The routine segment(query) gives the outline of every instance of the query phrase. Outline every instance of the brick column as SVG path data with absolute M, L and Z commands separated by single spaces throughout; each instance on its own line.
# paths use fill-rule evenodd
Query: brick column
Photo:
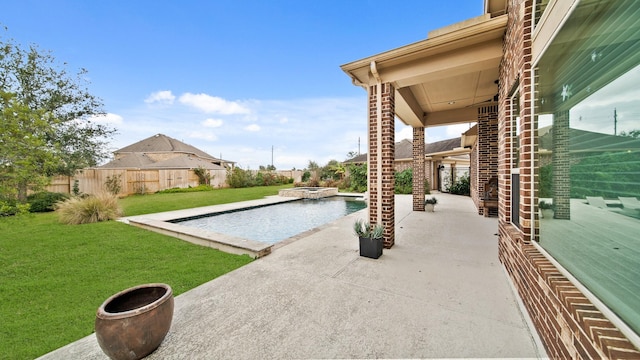
M 413 127 L 413 185 L 413 211 L 424 211 L 425 209 L 424 203 L 425 197 L 425 135 L 424 127 Z
M 570 121 L 569 111 L 562 111 L 554 114 L 554 118 L 552 130 L 553 134 L 552 161 L 553 175 L 552 179 L 553 201 L 555 208 L 554 218 L 559 219 L 570 219 L 570 167 L 569 144 L 569 119 Z
M 498 175 L 498 105 L 489 105 L 478 108 L 478 141 L 477 164 L 478 168 L 477 175 L 477 192 L 482 198 L 484 191 L 484 187 L 490 178 Z M 484 213 L 483 208 L 478 209 L 479 215 Z M 494 216 L 498 216 L 496 208 L 494 213 L 488 214 Z
M 391 248 L 395 241 L 395 203 L 394 198 L 395 170 L 394 166 L 395 158 L 395 89 L 390 83 L 384 83 L 370 86 L 369 91 L 369 212 L 369 221 L 373 224 L 381 224 L 385 226 L 384 239 L 384 248 Z

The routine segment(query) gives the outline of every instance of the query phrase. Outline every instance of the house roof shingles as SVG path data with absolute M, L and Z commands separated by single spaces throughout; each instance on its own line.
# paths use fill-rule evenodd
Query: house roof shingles
M 215 159 L 214 157 L 197 148 L 170 137 L 163 134 L 157 134 L 148 138 L 135 143 L 115 151 L 116 154 L 129 153 L 148 153 L 171 152 L 191 153 L 200 157 L 205 158 Z
M 215 170 L 226 169 L 220 164 L 222 160 L 217 159 L 210 155 L 192 146 L 162 134 L 158 134 L 125 147 L 114 152 L 117 155 L 115 159 L 99 167 L 101 168 L 118 169 L 128 168 L 139 169 L 194 169 L 200 167 L 210 170 Z M 155 161 L 147 154 L 158 154 L 161 153 L 171 153 L 173 156 L 165 160 Z
M 452 150 L 461 146 L 461 137 L 448 139 L 431 143 L 425 143 L 425 154 L 427 155 Z M 395 143 L 395 160 L 410 159 L 413 157 L 413 145 L 411 140 L 404 139 L 401 141 Z M 348 160 L 344 163 L 361 163 L 367 161 L 367 154 L 365 153 Z

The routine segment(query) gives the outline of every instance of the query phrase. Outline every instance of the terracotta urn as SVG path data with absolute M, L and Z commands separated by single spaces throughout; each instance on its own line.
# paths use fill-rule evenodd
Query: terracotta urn
M 112 360 L 135 360 L 143 358 L 157 349 L 164 339 L 170 328 L 173 315 L 174 301 L 171 287 L 167 284 L 156 283 L 136 286 L 122 291 L 108 298 L 97 310 L 95 325 L 96 337 L 101 348 Z

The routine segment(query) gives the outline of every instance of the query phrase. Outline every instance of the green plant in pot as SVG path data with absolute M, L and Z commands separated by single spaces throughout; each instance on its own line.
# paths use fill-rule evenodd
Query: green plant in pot
M 360 256 L 376 259 L 382 255 L 383 249 L 383 242 L 384 226 L 379 224 L 373 225 L 361 219 L 357 219 L 353 226 L 354 232 L 359 238 Z
M 435 205 L 437 204 L 437 198 L 433 197 L 429 198 L 426 198 L 424 203 L 425 205 L 425 210 L 429 212 L 434 212 Z

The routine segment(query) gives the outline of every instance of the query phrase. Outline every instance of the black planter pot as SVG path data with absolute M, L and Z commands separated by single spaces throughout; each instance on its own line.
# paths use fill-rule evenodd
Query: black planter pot
M 378 259 L 382 255 L 383 249 L 383 238 L 375 238 L 359 237 L 360 256 L 374 259 Z

